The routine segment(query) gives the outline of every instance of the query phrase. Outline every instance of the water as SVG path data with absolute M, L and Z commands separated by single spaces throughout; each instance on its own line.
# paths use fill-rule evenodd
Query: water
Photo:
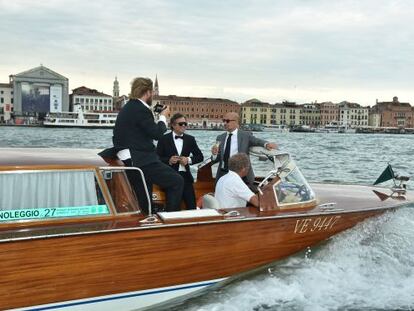
M 278 262 L 268 269 L 186 302 L 173 309 L 191 311 L 229 311 L 250 310 L 255 311 L 280 310 L 305 311 L 358 310 L 414 310 L 414 205 L 367 221 L 327 241 L 320 246 Z M 414 135 L 391 135 L 304 133 L 267 133 L 254 133 L 259 137 L 276 142 L 282 150 L 290 152 L 308 180 L 312 182 L 337 182 L 359 184 L 372 184 L 390 161 L 397 172 L 414 176 Z M 111 145 L 112 130 L 52 129 L 34 128 L 0 127 L 0 147 L 39 147 L 104 148 Z M 191 134 L 195 136 L 205 156 L 209 155 L 209 151 L 220 132 L 192 131 Z M 267 164 L 254 161 L 256 175 L 265 174 Z M 408 188 L 413 190 L 413 184 L 410 180 Z

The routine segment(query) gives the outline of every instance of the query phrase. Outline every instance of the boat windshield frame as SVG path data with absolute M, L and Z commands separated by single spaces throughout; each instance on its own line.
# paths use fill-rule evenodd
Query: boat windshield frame
M 273 185 L 273 189 L 277 205 L 281 208 L 290 208 L 316 201 L 316 197 L 315 193 L 300 170 L 299 168 L 291 157 L 289 153 L 280 153 L 273 155 L 273 160 L 274 168 L 278 177 L 278 181 Z M 284 202 L 280 200 L 282 191 L 286 192 L 290 192 L 292 191 L 287 189 L 292 188 L 292 184 L 297 190 L 294 196 L 294 199 L 301 199 L 290 202 Z M 285 189 L 281 189 L 283 185 Z
M 152 216 L 152 208 L 151 201 L 147 186 L 145 177 L 143 171 L 137 167 L 132 167 L 112 166 L 107 166 L 103 167 L 99 167 L 99 169 L 101 176 L 105 179 L 104 175 L 106 171 L 114 172 L 131 171 L 137 171 L 139 174 L 145 190 L 146 197 L 148 204 L 148 216 Z M 105 182 L 104 185 L 109 194 L 109 190 Z M 134 214 L 138 212 L 133 211 L 135 212 L 131 212 L 128 214 Z M 110 195 L 110 199 L 112 200 L 112 195 Z M 132 184 L 128 181 L 129 183 L 132 188 Z M 114 202 L 112 201 L 113 206 L 115 206 Z M 113 209 L 116 211 L 116 208 Z M 138 194 L 135 195 L 138 196 Z
M 308 206 L 311 204 L 316 203 L 316 197 L 315 193 L 291 157 L 289 153 L 281 153 L 276 150 L 265 150 L 263 148 L 251 150 L 254 155 L 264 160 L 270 159 L 273 164 L 273 168 L 261 182 L 258 186 L 258 190 L 260 194 L 263 194 L 261 188 L 268 184 L 275 178 L 277 179 L 273 184 L 273 191 L 277 207 L 282 209 L 287 208 L 298 208 L 304 206 Z M 291 202 L 283 202 L 280 198 L 283 193 L 285 199 Z M 292 190 L 296 187 L 296 191 Z

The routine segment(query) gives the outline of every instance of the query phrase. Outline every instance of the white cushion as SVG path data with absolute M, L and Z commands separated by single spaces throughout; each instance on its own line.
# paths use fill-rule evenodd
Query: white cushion
M 214 196 L 213 194 L 206 194 L 205 196 L 204 194 L 202 201 L 202 205 L 203 209 L 220 209 L 220 206 L 218 201 Z

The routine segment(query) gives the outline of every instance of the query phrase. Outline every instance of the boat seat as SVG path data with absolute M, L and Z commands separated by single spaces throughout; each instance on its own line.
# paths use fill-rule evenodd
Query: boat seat
M 215 198 L 213 193 L 207 193 L 209 194 L 205 194 L 202 199 L 202 206 L 203 208 L 212 209 L 220 209 L 220 205 L 217 199 Z

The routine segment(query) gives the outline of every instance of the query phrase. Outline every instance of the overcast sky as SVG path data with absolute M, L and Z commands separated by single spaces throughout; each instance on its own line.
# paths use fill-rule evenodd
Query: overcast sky
M 69 78 L 70 90 L 83 85 L 111 94 L 114 77 L 118 77 L 122 94 L 128 94 L 131 80 L 137 76 L 158 77 L 161 95 L 201 96 L 227 98 L 240 102 L 253 98 L 272 103 L 288 99 L 297 103 L 347 100 L 373 106 L 376 99 L 387 102 L 397 95 L 401 101 L 414 103 L 414 24 L 414 1 L 370 0 L 341 1 L 323 0 L 256 0 L 252 1 L 234 0 L 206 1 L 184 0 L 109 1 L 61 0 L 0 0 L 0 82 L 8 82 L 8 76 L 36 67 L 41 64 Z

